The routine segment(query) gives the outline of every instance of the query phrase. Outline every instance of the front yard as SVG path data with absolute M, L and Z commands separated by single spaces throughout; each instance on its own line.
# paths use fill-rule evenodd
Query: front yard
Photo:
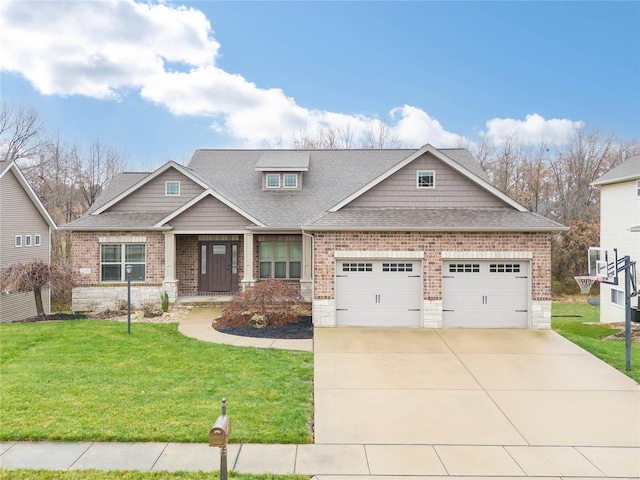
M 587 304 L 585 298 L 584 302 L 574 303 L 564 303 L 554 302 L 552 309 L 552 328 L 561 335 L 632 378 L 637 382 L 640 382 L 640 343 L 632 343 L 632 368 L 630 372 L 625 371 L 625 339 L 613 340 L 603 340 L 607 337 L 621 331 L 623 325 L 617 325 L 594 323 L 594 308 Z
M 309 353 L 235 347 L 206 343 L 187 338 L 178 333 L 176 324 L 134 324 L 130 336 L 125 325 L 116 321 L 72 321 L 14 324 L 0 324 L 0 395 L 2 402 L 0 413 L 0 440 L 207 442 L 209 429 L 220 412 L 220 398 L 227 397 L 228 414 L 233 422 L 232 443 L 310 443 L 311 437 L 308 425 L 312 418 L 313 384 L 313 356 Z

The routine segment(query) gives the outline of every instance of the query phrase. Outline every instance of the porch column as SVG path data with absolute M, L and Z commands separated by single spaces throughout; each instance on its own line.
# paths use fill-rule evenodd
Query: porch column
M 173 302 L 177 299 L 178 293 L 177 285 L 178 281 L 176 278 L 176 245 L 175 234 L 167 232 L 165 234 L 165 277 L 163 281 L 163 289 L 168 293 L 170 301 Z
M 254 237 L 253 233 L 244 233 L 243 237 L 244 239 L 244 276 L 242 280 L 242 285 L 243 289 L 248 286 L 255 284 L 255 279 L 253 275 L 254 267 Z
M 313 273 L 313 237 L 304 233 L 302 236 L 302 269 L 300 283 L 301 293 L 305 301 L 312 301 L 313 297 L 313 279 L 312 281 Z

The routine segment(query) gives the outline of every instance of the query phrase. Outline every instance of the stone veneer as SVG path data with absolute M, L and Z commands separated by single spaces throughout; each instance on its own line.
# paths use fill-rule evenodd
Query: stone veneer
M 531 305 L 530 328 L 550 328 L 551 310 L 551 267 L 550 234 L 530 232 L 385 232 L 323 232 L 314 234 L 314 292 L 313 313 L 315 326 L 335 326 L 335 252 L 424 252 L 423 263 L 423 327 L 428 328 L 442 328 L 442 271 L 443 257 L 452 258 L 459 256 L 466 258 L 522 258 L 531 262 Z

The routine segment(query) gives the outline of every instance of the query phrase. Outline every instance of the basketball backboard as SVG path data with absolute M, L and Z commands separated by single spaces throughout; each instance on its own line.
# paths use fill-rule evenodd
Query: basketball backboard
M 589 272 L 589 276 L 593 276 L 601 278 L 603 283 L 618 284 L 617 266 L 618 258 L 617 249 L 613 248 L 593 247 L 589 247 L 588 266 Z

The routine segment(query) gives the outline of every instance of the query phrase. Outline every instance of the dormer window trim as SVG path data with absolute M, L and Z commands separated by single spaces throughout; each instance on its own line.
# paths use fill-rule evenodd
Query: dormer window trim
M 180 196 L 180 192 L 181 188 L 180 181 L 166 181 L 165 184 L 165 196 Z
M 266 173 L 265 178 L 265 185 L 267 189 L 278 189 L 281 187 L 280 174 L 268 173 Z
M 296 173 L 284 173 L 283 176 L 283 188 L 288 189 L 297 189 L 298 187 L 298 174 Z M 287 181 L 289 180 L 293 180 L 292 184 Z

